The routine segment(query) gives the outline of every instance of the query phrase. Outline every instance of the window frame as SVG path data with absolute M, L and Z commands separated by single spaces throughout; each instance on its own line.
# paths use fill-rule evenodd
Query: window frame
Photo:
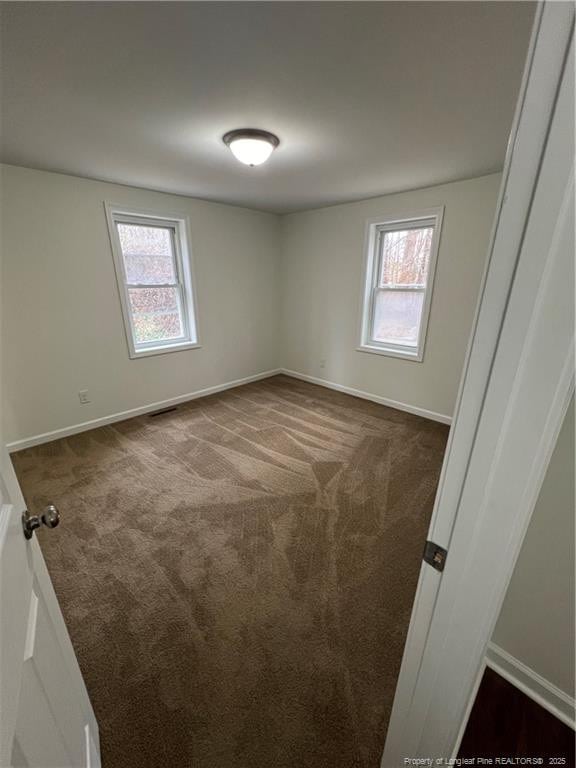
M 133 359 L 202 347 L 199 341 L 195 284 L 189 234 L 189 222 L 187 217 L 128 206 L 122 206 L 104 202 L 108 228 L 129 356 Z M 128 282 L 124 260 L 117 225 L 119 223 L 166 228 L 171 230 L 171 235 L 176 282 L 159 284 L 137 284 Z M 166 287 L 178 288 L 177 292 L 181 319 L 184 332 L 182 336 L 175 339 L 137 343 L 129 297 L 129 290 L 135 288 L 164 288 Z
M 360 340 L 357 351 L 366 352 L 418 362 L 423 362 L 431 306 L 444 211 L 444 205 L 413 212 L 405 215 L 383 216 L 367 220 L 366 225 L 363 278 L 361 295 Z M 433 227 L 433 234 L 426 283 L 423 289 L 406 287 L 382 288 L 377 284 L 381 261 L 381 241 L 383 233 L 416 228 Z M 418 331 L 418 341 L 416 346 L 379 341 L 372 338 L 373 321 L 376 303 L 375 299 L 378 291 L 415 290 L 425 293 Z

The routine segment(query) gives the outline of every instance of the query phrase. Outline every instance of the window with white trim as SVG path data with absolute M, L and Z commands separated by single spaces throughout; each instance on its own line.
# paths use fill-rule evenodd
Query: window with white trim
M 191 348 L 198 346 L 191 264 L 187 236 L 186 220 L 132 212 L 107 205 L 109 229 L 130 357 L 138 357 Z
M 370 222 L 368 232 L 360 350 L 421 361 L 423 357 L 442 215 L 442 209 L 434 209 L 434 212 L 407 218 Z

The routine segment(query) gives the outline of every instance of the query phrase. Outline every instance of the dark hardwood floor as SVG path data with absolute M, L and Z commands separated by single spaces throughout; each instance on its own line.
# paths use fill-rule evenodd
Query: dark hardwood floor
M 574 731 L 488 667 L 484 674 L 459 752 L 460 758 L 542 758 L 541 766 L 561 765 L 575 767 L 574 751 L 575 737 Z

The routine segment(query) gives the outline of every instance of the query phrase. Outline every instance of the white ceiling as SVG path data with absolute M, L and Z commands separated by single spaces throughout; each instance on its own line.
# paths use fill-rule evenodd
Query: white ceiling
M 529 37 L 534 4 L 523 2 L 76 2 L 3 2 L 3 161 L 280 212 L 300 210 L 484 174 L 501 168 Z M 221 141 L 222 133 L 238 127 L 258 127 L 277 133 L 282 143 L 266 165 L 253 169 L 240 165 Z

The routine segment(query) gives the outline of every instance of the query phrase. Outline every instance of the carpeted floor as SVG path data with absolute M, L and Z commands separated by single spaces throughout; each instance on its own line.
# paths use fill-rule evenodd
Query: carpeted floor
M 23 451 L 14 456 L 15 467 L 32 511 L 53 500 L 61 510 L 60 528 L 39 535 L 100 726 L 103 768 L 378 768 L 448 430 L 437 423 L 281 376 L 181 405 L 176 411 L 155 417 L 143 416 Z

